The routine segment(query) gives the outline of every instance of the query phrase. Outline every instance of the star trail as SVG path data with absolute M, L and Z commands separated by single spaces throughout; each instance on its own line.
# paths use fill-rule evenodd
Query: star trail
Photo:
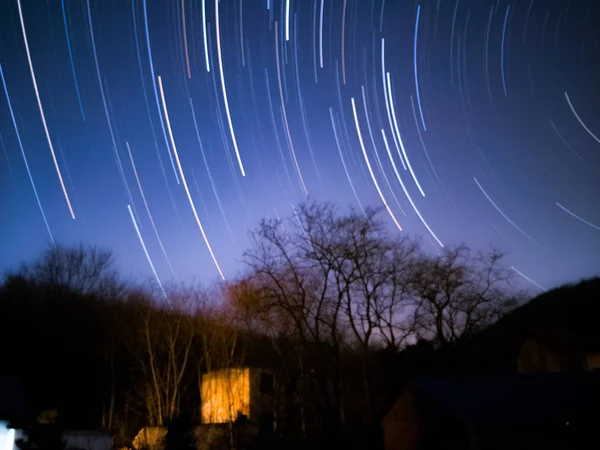
M 310 198 L 364 211 L 368 205 L 380 209 L 392 232 L 420 236 L 429 252 L 464 243 L 482 251 L 493 247 L 507 253 L 506 262 L 523 284 L 535 292 L 600 273 L 600 3 L 592 0 L 519 1 L 431 0 L 130 0 L 4 0 L 0 8 L 0 271 L 14 268 L 51 244 L 89 243 L 112 248 L 125 275 L 154 278 L 160 287 L 175 280 L 208 282 L 234 278 L 243 268 L 240 255 L 250 243 L 247 233 L 264 217 L 291 216 L 297 203 Z

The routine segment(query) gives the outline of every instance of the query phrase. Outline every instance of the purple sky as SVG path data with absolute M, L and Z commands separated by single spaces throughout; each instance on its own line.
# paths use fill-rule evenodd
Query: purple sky
M 136 224 L 160 280 L 208 281 L 234 277 L 243 267 L 238 260 L 248 243 L 247 232 L 263 217 L 287 216 L 305 196 L 356 208 L 389 204 L 381 213 L 391 229 L 422 236 L 425 248 L 466 243 L 479 250 L 492 245 L 508 253 L 506 263 L 545 289 L 600 273 L 600 27 L 600 3 L 593 1 L 428 1 L 286 0 L 221 0 L 216 11 L 215 1 L 97 1 L 21 0 L 22 22 L 17 0 L 0 1 L 0 62 L 4 79 L 0 95 L 0 270 L 7 270 L 33 257 L 53 240 L 63 244 L 83 242 L 112 248 L 125 275 L 154 276 L 136 229 Z

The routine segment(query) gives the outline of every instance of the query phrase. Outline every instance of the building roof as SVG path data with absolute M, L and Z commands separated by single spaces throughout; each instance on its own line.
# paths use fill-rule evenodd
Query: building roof
M 0 420 L 7 421 L 13 420 L 21 418 L 25 415 L 25 402 L 21 380 L 16 375 L 0 374 Z
M 491 370 L 496 372 L 516 369 L 516 356 L 523 343 L 530 338 L 550 343 L 560 343 L 565 348 L 594 352 L 600 348 L 600 328 L 597 323 L 597 319 L 600 315 L 600 303 L 598 299 L 600 291 L 600 277 L 582 281 L 575 285 L 565 285 L 542 294 L 512 311 L 495 323 L 474 336 L 461 350 L 470 362 L 470 366 L 482 370 Z
M 464 376 L 437 378 L 425 378 L 413 380 L 407 388 L 416 394 L 420 395 L 458 420 L 469 422 L 493 422 L 539 424 L 560 423 L 577 423 L 600 419 L 600 377 L 593 375 L 543 374 L 539 375 L 473 376 Z

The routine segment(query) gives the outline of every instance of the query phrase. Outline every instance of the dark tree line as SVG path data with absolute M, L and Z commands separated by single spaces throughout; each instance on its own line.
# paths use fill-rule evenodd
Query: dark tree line
M 465 247 L 443 248 L 437 253 L 424 251 L 416 239 L 389 233 L 374 211 L 341 213 L 329 204 L 307 203 L 299 206 L 287 221 L 263 220 L 252 234 L 252 246 L 243 254 L 247 269 L 237 281 L 206 288 L 170 286 L 166 302 L 151 285 L 143 286 L 121 280 L 111 253 L 91 247 L 66 248 L 58 246 L 47 249 L 39 258 L 6 276 L 0 288 L 0 337 L 5 344 L 0 370 L 20 373 L 25 382 L 33 411 L 56 408 L 63 422 L 72 427 L 102 427 L 115 431 L 125 446 L 142 425 L 167 425 L 183 415 L 199 420 L 201 374 L 216 369 L 246 365 L 270 366 L 284 387 L 277 433 L 308 441 L 349 430 L 376 430 L 401 381 L 415 363 L 438 348 L 456 346 L 501 317 L 516 304 L 516 296 L 500 253 L 476 253 Z

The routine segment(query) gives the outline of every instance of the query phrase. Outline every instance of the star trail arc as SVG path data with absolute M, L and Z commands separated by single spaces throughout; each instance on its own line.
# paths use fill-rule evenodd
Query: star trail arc
M 380 207 L 391 233 L 421 235 L 438 249 L 465 243 L 483 251 L 491 245 L 507 253 L 508 266 L 528 288 L 543 290 L 562 282 L 596 274 L 600 265 L 600 213 L 596 203 L 600 192 L 600 99 L 596 80 L 600 79 L 600 62 L 596 49 L 599 36 L 600 2 L 530 2 L 461 0 L 406 2 L 339 0 L 192 1 L 184 0 L 109 2 L 31 2 L 8 0 L 0 3 L 0 132 L 3 156 L 0 165 L 0 269 L 12 267 L 47 244 L 85 242 L 111 246 L 129 272 L 150 276 L 161 286 L 173 280 L 231 279 L 241 270 L 240 257 L 249 240 L 246 234 L 261 218 L 307 199 L 326 200 L 364 212 L 370 206 Z M 566 260 L 561 269 L 551 261 Z

